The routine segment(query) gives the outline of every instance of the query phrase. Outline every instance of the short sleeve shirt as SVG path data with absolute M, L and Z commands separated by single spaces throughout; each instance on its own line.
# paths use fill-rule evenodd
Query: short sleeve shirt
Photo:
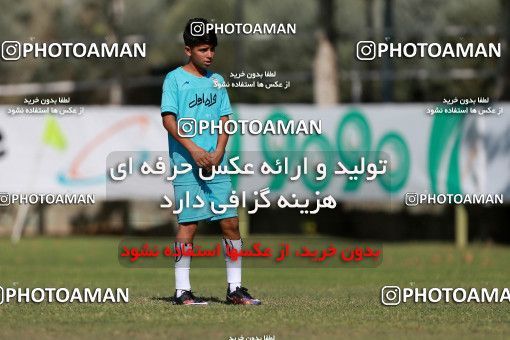
M 191 137 L 194 143 L 208 152 L 214 151 L 217 144 L 218 134 L 217 129 L 210 129 L 197 133 L 196 129 L 202 120 L 219 123 L 221 117 L 233 113 L 226 88 L 217 85 L 224 83 L 223 77 L 216 73 L 208 71 L 204 77 L 195 76 L 180 67 L 168 73 L 164 81 L 161 105 L 161 113 L 170 112 L 175 113 L 178 126 L 184 128 L 186 123 L 185 134 Z M 168 133 L 169 155 L 172 162 L 179 169 L 183 169 L 183 163 L 193 164 L 193 171 L 176 177 L 173 184 L 185 184 L 196 183 L 199 179 L 197 166 L 188 151 Z M 211 183 L 231 180 L 228 175 L 217 175 L 210 181 Z M 222 160 L 221 165 L 227 165 L 226 156 Z

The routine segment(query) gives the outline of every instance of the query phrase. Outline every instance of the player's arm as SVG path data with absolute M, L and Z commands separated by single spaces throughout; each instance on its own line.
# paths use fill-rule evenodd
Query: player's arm
M 228 142 L 229 134 L 225 133 L 223 128 L 219 131 L 221 131 L 218 136 L 217 145 L 215 151 L 211 152 L 212 165 L 219 165 L 223 156 L 224 155 L 226 146 Z M 226 116 L 222 116 L 220 119 L 220 123 L 221 123 L 223 127 L 228 120 L 229 120 L 229 116 L 227 114 Z
M 164 112 L 163 115 L 163 125 L 164 127 L 176 141 L 180 143 L 190 154 L 199 167 L 205 168 L 209 168 L 212 164 L 210 155 L 205 150 L 198 146 L 193 142 L 191 138 L 181 137 L 178 132 L 178 125 L 174 113 Z

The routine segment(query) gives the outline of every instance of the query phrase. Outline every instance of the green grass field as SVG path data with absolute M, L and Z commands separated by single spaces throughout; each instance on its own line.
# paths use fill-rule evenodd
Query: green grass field
M 120 266 L 117 257 L 118 238 L 44 238 L 24 239 L 15 247 L 6 239 L 0 239 L 0 287 L 130 287 L 130 301 L 126 304 L 59 304 L 55 303 L 27 304 L 12 303 L 0 305 L 0 338 L 88 338 L 107 337 L 154 338 L 159 337 L 179 339 L 185 338 L 226 339 L 230 337 L 274 335 L 276 339 L 329 338 L 365 338 L 373 335 L 384 338 L 510 338 L 510 304 L 457 304 L 453 303 L 421 304 L 409 303 L 393 307 L 383 306 L 380 302 L 380 288 L 386 285 L 425 287 L 510 287 L 510 247 L 474 245 L 464 251 L 458 251 L 450 244 L 426 243 L 384 244 L 384 260 L 378 268 L 339 268 L 335 269 L 299 268 L 247 268 L 243 273 L 243 285 L 264 302 L 262 306 L 230 306 L 222 303 L 225 297 L 225 268 L 196 268 L 191 275 L 193 289 L 200 296 L 213 298 L 209 306 L 174 306 L 169 301 L 173 288 L 173 269 L 151 268 L 131 269 Z

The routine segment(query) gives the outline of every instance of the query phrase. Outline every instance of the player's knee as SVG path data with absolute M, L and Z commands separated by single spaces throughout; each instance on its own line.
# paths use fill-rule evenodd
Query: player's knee
M 195 222 L 191 222 L 187 223 L 179 223 L 178 228 L 177 237 L 188 241 L 183 241 L 186 242 L 190 242 L 189 239 L 193 239 L 195 233 L 197 228 L 197 223 Z
M 223 232 L 237 233 L 239 231 L 239 227 L 238 218 L 236 217 L 232 218 L 229 218 L 223 219 L 220 223 Z

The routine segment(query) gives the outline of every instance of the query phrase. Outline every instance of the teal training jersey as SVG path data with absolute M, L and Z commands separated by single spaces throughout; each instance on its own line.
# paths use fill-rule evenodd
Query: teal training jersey
M 182 118 L 187 119 L 187 128 L 185 132 L 190 136 L 197 131 L 193 129 L 189 130 L 190 123 L 197 128 L 200 120 L 214 121 L 217 125 L 220 121 L 220 117 L 231 114 L 232 110 L 226 89 L 216 85 L 224 83 L 223 77 L 216 73 L 208 71 L 204 77 L 195 76 L 180 67 L 168 73 L 164 81 L 161 105 L 161 112 L 175 112 L 178 126 L 184 127 Z M 193 171 L 176 177 L 173 184 L 181 184 L 196 183 L 199 179 L 197 165 L 187 150 L 168 133 L 169 153 L 172 165 L 176 165 L 178 169 L 183 169 L 183 163 L 193 164 Z M 208 152 L 214 151 L 217 144 L 218 134 L 217 130 L 212 131 L 208 129 L 200 134 L 196 133 L 191 139 L 194 143 Z M 212 183 L 231 180 L 228 175 L 217 175 L 208 182 Z M 227 165 L 227 157 L 224 155 L 221 165 Z

